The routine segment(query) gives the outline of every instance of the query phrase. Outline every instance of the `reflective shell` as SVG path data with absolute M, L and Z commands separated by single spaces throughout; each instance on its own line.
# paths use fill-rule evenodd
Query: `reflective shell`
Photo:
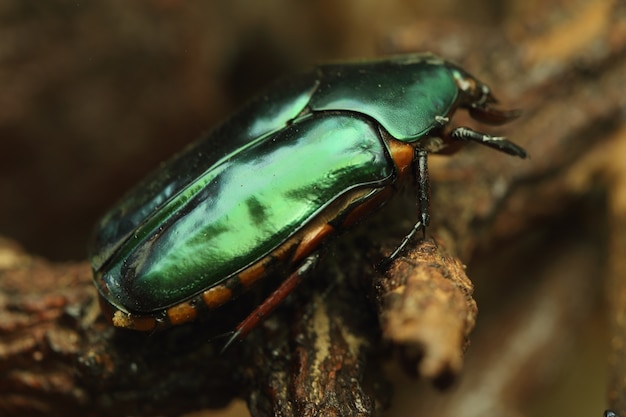
M 474 80 L 459 68 L 427 53 L 383 60 L 325 65 L 297 77 L 277 82 L 222 125 L 159 168 L 125 196 L 98 224 L 91 247 L 91 259 L 97 286 L 102 296 L 118 311 L 139 315 L 157 314 L 252 268 L 321 216 L 340 216 L 346 209 L 329 210 L 340 201 L 351 209 L 376 198 L 383 189 L 398 180 L 400 169 L 391 142 L 410 147 L 408 164 L 412 163 L 413 147 L 433 132 L 439 132 L 457 107 L 474 105 L 484 94 L 482 84 L 463 91 L 460 81 Z

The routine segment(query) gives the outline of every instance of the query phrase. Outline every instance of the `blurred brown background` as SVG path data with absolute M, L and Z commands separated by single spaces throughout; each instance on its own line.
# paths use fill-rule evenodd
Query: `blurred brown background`
M 550 87 L 569 80 L 558 75 L 564 66 L 582 65 L 604 53 L 618 41 L 603 33 L 613 2 L 606 0 L 511 0 L 507 1 L 417 0 L 344 0 L 261 1 L 221 0 L 198 2 L 178 0 L 124 1 L 3 0 L 0 9 L 0 234 L 15 239 L 29 252 L 54 260 L 85 260 L 90 229 L 100 215 L 146 173 L 234 111 L 238 105 L 276 77 L 322 61 L 428 50 L 459 62 L 493 86 L 506 103 L 514 97 L 537 102 L 564 86 Z M 579 338 L 556 377 L 547 368 L 550 389 L 537 393 L 522 408 L 530 415 L 600 416 L 605 403 L 607 336 L 599 287 L 581 291 L 591 297 L 576 324 Z M 424 409 L 430 413 L 449 400 L 421 382 L 410 381 L 394 369 L 390 370 L 396 391 L 390 416 L 413 415 L 416 389 L 432 400 Z M 500 307 L 509 303 L 477 284 L 477 299 L 495 300 Z M 476 263 L 471 278 L 488 275 L 489 260 Z M 496 328 L 511 323 L 485 320 L 483 329 L 496 322 L 490 341 L 508 331 Z M 507 398 L 507 394 L 485 386 L 484 398 Z M 489 54 L 492 49 L 517 56 L 514 63 Z M 515 329 L 515 336 L 532 338 L 538 335 Z M 555 129 L 567 121 L 553 118 L 549 121 Z M 232 415 L 245 415 L 245 407 L 238 405 Z M 532 155 L 535 166 L 541 165 L 543 155 Z M 487 346 L 487 350 L 506 349 L 499 343 Z M 449 415 L 465 416 L 464 410 L 448 411 Z M 521 387 L 514 400 L 524 403 Z M 466 374 L 476 371 L 470 361 Z M 524 138 L 537 141 L 550 137 Z M 609 68 L 610 61 L 597 67 Z M 483 62 L 489 56 L 490 68 Z
M 0 6 L 0 175 L 0 232 L 21 242 L 30 251 L 56 260 L 84 258 L 85 245 L 93 223 L 121 194 L 160 162 L 227 116 L 240 104 L 274 78 L 323 60 L 373 56 L 399 50 L 392 43 L 393 36 L 416 25 L 418 29 L 407 33 L 417 50 L 423 41 L 439 36 L 445 25 L 462 23 L 490 30 L 503 26 L 503 19 L 515 15 L 525 2 L 477 1 L 470 4 L 460 1 L 343 1 L 319 0 L 297 1 L 273 0 L 258 2 L 231 0 L 200 2 L 165 0 L 130 2 L 120 0 L 103 2 L 71 1 L 4 0 Z M 449 56 L 460 45 L 449 45 Z M 419 30 L 421 21 L 428 30 L 425 34 Z

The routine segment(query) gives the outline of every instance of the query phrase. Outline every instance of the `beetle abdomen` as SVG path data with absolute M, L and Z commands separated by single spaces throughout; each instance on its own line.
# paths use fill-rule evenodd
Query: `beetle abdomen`
M 357 187 L 381 186 L 394 175 L 394 166 L 376 127 L 368 120 L 350 115 L 320 113 L 296 123 L 215 166 L 145 221 L 135 232 L 136 239 L 129 239 L 120 248 L 108 270 L 101 278 L 110 292 L 111 303 L 140 313 L 161 309 L 219 283 L 263 257 L 290 237 L 339 196 Z

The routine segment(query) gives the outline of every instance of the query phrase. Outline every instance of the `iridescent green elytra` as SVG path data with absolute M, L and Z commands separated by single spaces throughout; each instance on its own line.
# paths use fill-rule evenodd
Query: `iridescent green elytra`
M 381 60 L 323 65 L 294 78 L 279 81 L 204 138 L 197 141 L 139 184 L 99 222 L 91 248 L 91 259 L 97 286 L 102 297 L 112 306 L 112 314 L 122 315 L 129 320 L 117 321 L 116 325 L 144 330 L 195 319 L 196 311 L 221 305 L 277 264 L 295 272 L 335 230 L 339 231 L 361 216 L 359 207 L 374 209 L 385 201 L 393 184 L 415 171 L 418 175 L 422 227 L 428 222 L 427 205 L 426 150 L 437 150 L 453 141 L 474 140 L 513 155 L 525 157 L 524 150 L 503 138 L 489 136 L 466 128 L 447 129 L 450 118 L 457 108 L 466 108 L 475 119 L 495 124 L 507 122 L 514 115 L 489 107 L 494 101 L 488 88 L 461 69 L 428 53 Z M 139 318 L 151 319 L 149 326 L 137 325 Z

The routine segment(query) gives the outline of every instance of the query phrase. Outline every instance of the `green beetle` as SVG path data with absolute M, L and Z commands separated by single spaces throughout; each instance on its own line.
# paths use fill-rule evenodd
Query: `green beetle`
M 454 65 L 431 54 L 417 54 L 380 60 L 323 65 L 296 77 L 278 82 L 201 140 L 193 144 L 140 183 L 98 223 L 90 249 L 95 281 L 108 316 L 117 327 L 148 331 L 188 322 L 225 304 L 270 273 L 283 270 L 287 279 L 235 329 L 233 339 L 247 334 L 263 316 L 269 313 L 317 263 L 319 249 L 331 236 L 351 226 L 386 202 L 403 179 L 416 179 L 420 208 L 416 225 L 392 256 L 396 255 L 414 233 L 428 225 L 428 193 L 427 152 L 450 151 L 461 141 L 475 141 L 518 157 L 526 157 L 526 151 L 504 138 L 487 135 L 464 127 L 448 128 L 450 118 L 458 108 L 466 108 L 474 119 L 492 124 L 503 124 L 517 115 L 491 107 L 496 102 L 487 86 Z

